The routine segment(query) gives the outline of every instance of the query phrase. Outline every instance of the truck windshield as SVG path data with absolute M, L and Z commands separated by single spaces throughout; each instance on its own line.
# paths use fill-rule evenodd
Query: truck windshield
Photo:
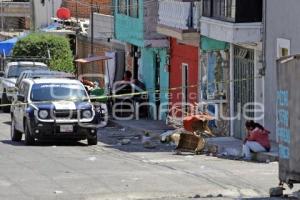
M 56 84 L 34 84 L 31 91 L 31 95 L 30 97 L 32 101 L 46 101 L 67 100 L 72 100 L 76 101 L 77 100 L 88 100 L 88 98 L 85 89 L 82 85 L 76 84 L 60 84 L 54 83 Z
M 30 70 L 45 70 L 49 69 L 45 66 L 23 66 L 18 65 L 14 66 L 10 66 L 9 70 L 8 71 L 8 78 L 18 78 L 23 71 Z

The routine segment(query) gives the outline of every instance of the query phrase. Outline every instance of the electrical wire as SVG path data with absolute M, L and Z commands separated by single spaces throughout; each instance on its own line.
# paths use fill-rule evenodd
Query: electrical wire
M 101 7 L 101 5 L 107 8 L 120 8 L 124 6 L 108 5 L 108 3 L 95 3 L 93 4 L 81 2 L 77 0 L 63 0 L 70 3 L 75 3 L 76 5 L 76 3 L 83 6 L 88 7 L 99 8 L 100 5 Z M 159 2 L 156 0 L 147 0 L 143 2 L 143 6 L 147 6 L 156 4 L 157 3 Z M 126 7 L 138 7 L 138 5 L 126 5 Z

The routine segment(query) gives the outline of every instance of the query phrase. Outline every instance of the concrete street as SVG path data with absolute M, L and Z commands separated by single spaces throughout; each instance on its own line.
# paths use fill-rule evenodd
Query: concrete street
M 269 188 L 278 185 L 278 163 L 255 163 L 240 161 L 225 160 L 203 155 L 198 156 L 190 155 L 174 155 L 173 147 L 163 144 L 155 149 L 145 150 L 139 140 L 137 131 L 121 129 L 117 127 L 109 127 L 99 131 L 99 142 L 97 146 L 87 146 L 85 141 L 78 143 L 60 143 L 56 142 L 39 143 L 34 146 L 26 146 L 22 143 L 14 143 L 10 141 L 10 118 L 8 114 L 0 113 L 0 200 L 12 199 L 89 199 L 188 199 L 199 195 L 203 198 L 207 196 L 222 199 L 226 198 L 230 199 L 241 197 L 267 197 Z M 131 138 L 131 144 L 121 145 L 119 141 L 122 135 Z

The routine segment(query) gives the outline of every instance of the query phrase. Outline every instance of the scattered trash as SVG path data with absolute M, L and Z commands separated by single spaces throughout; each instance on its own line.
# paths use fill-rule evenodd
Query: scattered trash
M 126 128 L 122 128 L 118 130 L 121 131 L 123 132 L 126 131 Z
M 227 148 L 224 148 L 224 149 L 221 154 L 224 156 L 231 156 L 238 157 L 242 154 L 241 153 L 238 149 L 234 148 L 230 148 L 231 147 Z
M 141 141 L 145 149 L 146 148 L 151 149 L 156 148 L 158 143 L 159 143 L 159 139 L 160 139 L 159 135 L 150 136 L 150 133 L 149 132 L 145 132 L 143 136 L 142 135 L 142 139 Z
M 145 136 L 142 136 L 142 140 L 141 140 L 143 144 L 147 142 L 151 141 L 151 137 L 147 135 L 143 135 Z
M 119 142 L 118 144 L 117 142 L 117 146 L 121 146 L 123 145 Z
M 53 144 L 52 148 L 56 148 L 58 146 L 54 145 Z
M 136 136 L 132 139 L 139 140 L 141 138 L 138 136 Z
M 181 151 L 188 152 L 192 152 L 196 154 L 198 154 L 204 149 L 205 145 L 205 140 L 204 138 L 197 135 L 193 133 L 181 133 L 179 143 L 176 149 Z
M 212 144 L 208 144 L 207 143 L 206 148 L 207 153 L 217 154 L 218 153 L 218 149 L 219 149 L 217 145 Z
M 176 131 L 173 130 L 169 130 L 165 132 L 160 135 L 161 139 L 160 138 L 161 142 L 167 142 L 167 138 L 175 133 Z
M 202 169 L 203 169 L 206 167 L 204 166 L 199 167 Z
M 131 143 L 131 140 L 129 139 L 122 139 L 121 142 L 122 145 L 127 145 Z
M 96 159 L 96 157 L 92 156 L 94 157 L 90 157 L 86 160 L 91 161 L 95 161 Z
M 184 157 L 188 158 L 193 158 L 195 156 L 190 155 L 188 155 Z
M 174 145 L 178 146 L 180 138 L 180 133 L 177 132 L 175 133 L 174 134 L 170 136 L 170 139 L 171 143 L 176 144 Z
M 143 143 L 144 148 L 146 148 L 151 149 L 156 148 L 157 145 L 153 142 L 151 141 L 147 141 Z
M 194 198 L 200 198 L 202 197 L 198 194 L 193 197 Z
M 62 194 L 63 192 L 64 191 L 60 191 L 58 190 L 53 192 L 56 194 Z
M 182 155 L 182 152 L 178 150 L 176 150 L 175 153 L 177 155 Z
M 269 193 L 271 198 L 272 197 L 280 197 L 284 194 L 283 193 L 284 188 L 280 187 L 276 187 L 274 188 L 270 188 Z

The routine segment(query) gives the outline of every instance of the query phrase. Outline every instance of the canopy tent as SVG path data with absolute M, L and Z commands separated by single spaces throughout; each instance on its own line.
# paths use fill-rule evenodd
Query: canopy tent
M 77 74 L 78 78 L 80 76 L 88 78 L 100 78 L 99 81 L 104 78 L 104 87 L 109 87 L 107 88 L 110 92 L 110 88 L 112 87 L 112 75 L 110 71 L 110 67 L 109 66 L 108 61 L 113 59 L 114 58 L 106 55 L 104 56 L 95 56 L 84 58 L 80 58 L 75 60 L 75 61 L 77 64 Z M 99 74 L 84 74 L 83 71 L 83 65 L 91 63 L 95 63 L 93 62 L 102 62 L 102 70 L 104 77 L 103 77 Z M 81 68 L 81 75 L 79 75 L 79 68 Z M 116 71 L 113 71 L 113 75 L 115 72 Z
M 15 37 L 8 40 L 2 41 L 0 43 L 0 54 L 7 56 L 9 56 L 12 52 L 12 50 L 14 46 L 17 42 L 20 39 L 17 37 Z

